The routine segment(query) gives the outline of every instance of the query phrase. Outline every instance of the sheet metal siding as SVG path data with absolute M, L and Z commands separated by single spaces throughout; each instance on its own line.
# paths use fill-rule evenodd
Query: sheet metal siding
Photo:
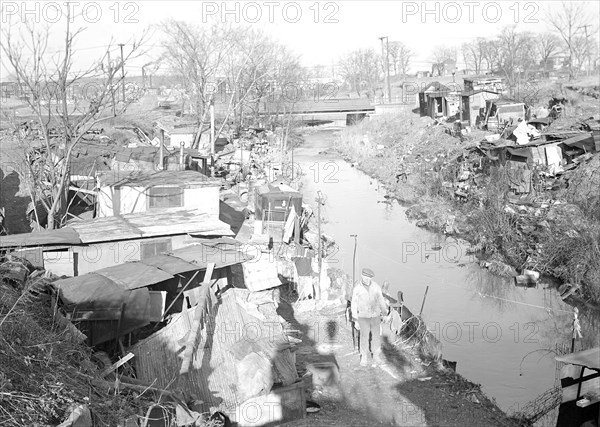
M 287 385 L 298 379 L 292 355 L 289 349 L 277 351 L 287 341 L 274 304 L 262 304 L 259 311 L 268 319 L 265 323 L 247 313 L 236 303 L 236 295 L 246 296 L 248 291 L 237 289 L 230 289 L 223 295 L 221 303 L 213 308 L 212 322 L 208 327 L 210 337 L 207 341 L 207 329 L 203 329 L 201 342 L 195 354 L 185 388 L 188 393 L 205 402 L 206 409 L 230 411 L 240 404 L 236 394 L 237 375 L 236 370 L 237 361 L 230 350 L 234 345 L 243 345 L 254 342 L 273 360 L 277 357 L 273 364 L 280 373 L 276 376 L 282 377 Z M 136 354 L 135 362 L 138 378 L 151 382 L 155 381 L 158 386 L 167 387 L 178 374 L 181 365 L 183 350 L 178 341 L 190 330 L 194 307 L 174 316 L 173 320 L 163 329 L 145 340 L 133 346 L 130 350 Z

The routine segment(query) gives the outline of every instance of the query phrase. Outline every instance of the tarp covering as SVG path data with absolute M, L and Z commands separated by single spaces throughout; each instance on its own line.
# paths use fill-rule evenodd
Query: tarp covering
M 258 309 L 266 320 L 259 319 L 249 314 L 236 301 L 248 299 L 248 290 L 232 288 L 224 292 L 212 318 L 201 334 L 201 341 L 192 359 L 192 365 L 184 384 L 185 392 L 204 402 L 203 411 L 221 410 L 227 413 L 234 413 L 236 407 L 242 403 L 241 397 L 236 390 L 241 384 L 237 368 L 240 360 L 247 355 L 258 352 L 269 361 L 273 381 L 287 385 L 292 384 L 298 378 L 292 354 L 273 302 L 261 304 Z M 129 349 L 135 354 L 134 362 L 139 379 L 153 383 L 160 387 L 167 387 L 178 374 L 182 363 L 182 346 L 179 342 L 191 329 L 194 316 L 195 306 L 186 311 L 175 315 L 167 326 Z

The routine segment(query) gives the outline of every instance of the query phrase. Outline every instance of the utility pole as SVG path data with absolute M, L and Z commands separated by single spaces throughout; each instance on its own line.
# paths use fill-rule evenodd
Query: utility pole
M 386 72 L 387 82 L 388 98 L 388 102 L 392 104 L 391 84 L 389 70 L 389 39 L 386 35 Z
M 118 44 L 120 48 L 121 60 L 122 81 L 122 89 L 123 103 L 125 103 L 125 74 L 124 67 L 123 48 L 124 44 L 120 43 L 121 44 Z
M 111 86 L 111 97 L 113 113 L 113 116 L 116 117 L 116 112 L 115 93 L 115 88 Z M 110 50 L 107 51 L 108 66 L 111 70 L 112 69 L 112 65 L 110 55 Z
M 587 76 L 591 75 L 590 74 L 590 70 L 591 66 L 590 61 L 590 56 L 588 37 L 588 32 L 587 28 L 591 26 L 590 24 L 585 24 L 587 25 L 579 26 L 578 29 L 583 27 L 585 32 L 586 46 L 586 53 L 588 65 L 587 70 Z
M 320 284 L 322 265 L 322 260 L 321 227 L 321 206 L 323 201 L 322 193 L 320 189 L 317 193 L 317 199 L 316 199 L 318 206 L 317 205 L 318 210 L 317 214 L 318 226 L 318 285 L 316 288 L 315 297 L 320 299 Z
M 388 104 L 392 102 L 391 91 L 390 79 L 389 74 L 389 41 L 388 36 L 383 36 L 378 38 L 381 42 L 382 54 L 382 61 L 385 56 L 385 85 L 384 92 L 388 92 L 387 93 Z M 386 40 L 387 49 L 384 49 L 383 39 L 387 39 Z
M 354 243 L 353 262 L 352 282 L 352 283 L 354 287 L 355 281 L 355 275 L 356 267 L 355 269 L 356 260 L 357 240 L 357 235 L 355 234 L 351 235 L 350 236 L 350 237 L 354 237 Z
M 210 133 L 211 155 L 211 176 L 214 176 L 214 162 L 216 137 L 215 136 L 215 123 L 214 102 L 214 98 L 211 97 L 210 108 Z

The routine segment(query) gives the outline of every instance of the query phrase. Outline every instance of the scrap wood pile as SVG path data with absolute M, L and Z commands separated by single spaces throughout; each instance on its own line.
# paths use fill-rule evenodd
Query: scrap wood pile
M 122 362 L 112 364 L 109 358 L 101 353 L 93 353 L 91 348 L 84 343 L 86 337 L 62 315 L 56 304 L 56 294 L 51 283 L 58 278 L 46 271 L 34 268 L 27 260 L 14 257 L 0 258 L 0 426 L 28 426 L 57 425 L 68 427 L 72 425 L 99 426 L 111 426 L 122 425 L 127 420 L 135 425 L 151 416 L 164 415 L 165 419 L 173 419 L 172 425 L 206 425 L 208 417 L 188 409 L 182 394 L 157 388 L 125 375 L 131 369 Z
M 384 292 L 384 296 L 391 304 L 390 314 L 384 320 L 385 323 L 389 324 L 391 333 L 396 339 L 390 343 L 397 347 L 408 346 L 417 350 L 423 357 L 441 361 L 441 346 L 439 341 L 428 329 L 426 324 L 421 316 L 413 314 L 403 303 L 399 294 L 399 301 L 390 297 Z

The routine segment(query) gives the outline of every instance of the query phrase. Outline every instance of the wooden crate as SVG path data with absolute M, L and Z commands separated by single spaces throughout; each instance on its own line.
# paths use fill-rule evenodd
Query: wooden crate
M 230 418 L 234 421 L 241 427 L 274 426 L 279 426 L 288 422 L 304 418 L 306 415 L 306 401 L 305 384 L 302 380 L 285 387 L 274 387 L 268 395 L 259 396 L 248 400 L 239 405 L 236 409 L 234 414 L 229 414 Z

